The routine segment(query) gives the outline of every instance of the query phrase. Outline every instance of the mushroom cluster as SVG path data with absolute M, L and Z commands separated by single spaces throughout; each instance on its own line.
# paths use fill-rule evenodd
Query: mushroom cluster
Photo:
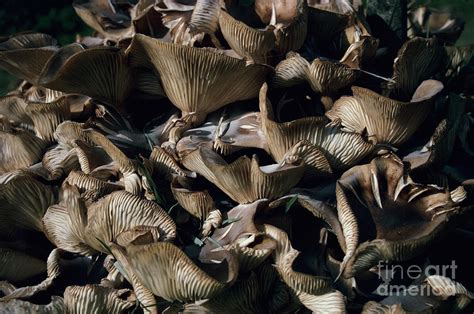
M 0 39 L 0 67 L 22 80 L 18 87 L 0 99 L 0 312 L 24 313 L 272 313 L 306 311 L 321 313 L 442 313 L 466 310 L 474 296 L 472 241 L 474 237 L 474 149 L 472 140 L 474 119 L 474 46 L 460 47 L 452 45 L 462 30 L 462 21 L 444 13 L 413 7 L 407 15 L 412 26 L 408 39 L 400 39 L 381 19 L 367 17 L 345 0 L 75 0 L 73 7 L 86 24 L 95 30 L 94 37 L 77 37 L 77 42 L 59 48 L 54 37 L 40 33 L 23 33 Z M 452 263 L 456 266 L 456 273 L 426 271 Z M 420 270 L 418 277 L 403 271 L 415 267 Z

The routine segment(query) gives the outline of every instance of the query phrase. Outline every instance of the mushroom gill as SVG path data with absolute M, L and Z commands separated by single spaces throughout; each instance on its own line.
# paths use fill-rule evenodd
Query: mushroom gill
M 366 134 L 369 140 L 375 144 L 382 144 L 399 145 L 408 140 L 426 118 L 432 109 L 433 103 L 432 98 L 444 88 L 441 82 L 433 80 L 428 80 L 421 83 L 415 92 L 410 102 L 402 102 L 382 96 L 368 89 L 354 86 L 352 89 L 354 96 L 350 97 L 345 96 L 336 101 L 332 109 L 325 114 L 333 121 L 341 121 L 344 130 L 360 134 Z
M 301 162 L 294 164 L 275 164 L 264 166 L 260 166 L 256 155 L 251 159 L 246 156 L 242 156 L 232 163 L 228 165 L 218 154 L 207 148 L 203 147 L 189 154 L 182 160 L 185 167 L 200 174 L 217 186 L 235 201 L 241 204 L 251 203 L 259 199 L 267 198 L 274 199 L 282 195 L 298 183 L 304 172 L 304 166 Z
M 429 246 L 442 232 L 451 221 L 448 219 L 460 213 L 462 209 L 460 204 L 466 196 L 464 191 L 455 201 L 449 191 L 434 185 L 425 185 L 414 183 L 408 173 L 408 169 L 394 153 L 374 158 L 369 164 L 354 167 L 343 174 L 337 184 L 336 191 L 338 215 L 341 222 L 347 248 L 341 271 L 345 277 L 351 277 L 374 266 L 379 260 L 394 261 L 406 261 L 423 253 Z
M 277 65 L 273 79 L 273 85 L 276 87 L 288 87 L 306 81 L 310 84 L 311 88 L 315 91 L 325 95 L 335 92 L 349 85 L 355 81 L 357 77 L 357 73 L 347 65 L 317 58 L 310 63 L 298 54 L 293 52 L 288 54 L 286 59 L 282 61 Z
M 57 49 L 55 39 L 49 35 L 40 33 L 26 33 L 22 34 L 18 34 L 10 37 L 5 40 L 0 42 L 0 67 L 6 70 L 13 75 L 32 83 L 37 81 L 41 73 L 44 66 Z
M 55 203 L 55 198 L 52 188 L 43 184 L 37 180 L 30 174 L 26 172 L 18 171 L 3 176 L 3 180 L 0 180 L 0 234 L 2 238 L 7 239 L 22 230 L 33 230 L 42 232 L 43 228 L 41 220 L 46 211 L 49 206 Z
M 269 70 L 267 67 L 259 65 L 246 65 L 245 61 L 227 56 L 220 52 L 209 49 L 202 49 L 167 43 L 141 35 L 136 35 L 129 50 L 129 55 L 137 54 L 148 59 L 161 79 L 164 90 L 172 103 L 182 111 L 182 116 L 192 115 L 191 125 L 197 125 L 202 123 L 208 113 L 215 111 L 225 105 L 235 101 L 249 99 L 255 97 Z
M 191 179 L 187 179 L 183 177 L 174 177 L 171 183 L 171 190 L 175 199 L 180 205 L 182 207 L 192 215 L 202 221 L 204 221 L 208 216 L 208 215 L 215 207 L 213 199 L 207 190 L 202 191 L 198 189 L 195 189 L 200 187 L 194 183 Z
M 146 228 L 153 241 L 172 241 L 176 235 L 176 227 L 174 222 L 160 206 L 154 202 L 146 200 L 125 191 L 115 191 L 87 205 L 81 198 L 78 189 L 66 183 L 63 187 L 64 203 L 49 207 L 43 219 L 45 234 L 56 246 L 68 251 L 82 254 L 91 255 L 98 251 L 107 252 L 103 244 L 114 241 L 123 233 L 131 231 L 135 228 L 141 227 Z
M 265 83 L 260 90 L 260 109 L 261 113 L 262 129 L 267 141 L 269 150 L 274 159 L 278 161 L 284 160 L 285 155 L 294 145 L 303 140 L 305 140 L 319 150 L 325 156 L 333 170 L 346 169 L 355 164 L 374 150 L 374 145 L 369 142 L 365 141 L 361 135 L 343 131 L 341 127 L 334 124 L 331 125 L 329 120 L 324 117 L 308 117 L 289 122 L 279 123 L 274 121 L 272 105 L 267 98 L 267 91 L 268 87 Z
M 47 145 L 47 143 L 30 132 L 23 129 L 13 127 L 8 123 L 3 123 L 0 120 L 0 145 L 1 149 L 0 160 L 0 175 L 10 171 L 26 168 L 41 160 L 42 155 Z
M 66 287 L 64 294 L 64 302 L 65 310 L 69 313 L 115 313 L 117 314 L 126 312 L 126 310 L 132 308 L 135 304 L 135 297 L 133 291 L 126 289 L 122 289 L 118 290 L 100 286 L 101 285 L 95 285 L 75 286 L 74 285 Z
M 221 292 L 234 282 L 238 273 L 238 265 L 234 253 L 224 250 L 213 253 L 213 265 L 204 263 L 198 266 L 181 250 L 172 243 L 164 242 L 157 242 L 157 243 L 135 246 L 127 246 L 126 251 L 129 261 L 135 272 L 139 280 L 156 295 L 171 301 L 178 300 L 182 302 L 187 302 L 205 299 L 209 298 Z
M 430 79 L 433 75 L 441 70 L 445 65 L 446 53 L 444 49 L 435 38 L 429 39 L 416 37 L 405 42 L 403 46 L 399 49 L 398 55 L 394 62 L 394 69 L 392 78 L 395 82 L 388 85 L 399 97 L 408 99 L 415 91 L 422 81 Z
M 264 0 L 257 0 L 253 8 L 231 4 L 227 7 L 226 11 L 221 10 L 219 20 L 219 25 L 223 35 L 230 47 L 240 55 L 251 62 L 260 63 L 266 63 L 268 57 L 271 51 L 275 50 L 279 55 L 283 55 L 288 52 L 298 50 L 303 44 L 307 30 L 307 6 L 306 1 L 302 0 L 290 1 L 280 1 L 276 2 Z

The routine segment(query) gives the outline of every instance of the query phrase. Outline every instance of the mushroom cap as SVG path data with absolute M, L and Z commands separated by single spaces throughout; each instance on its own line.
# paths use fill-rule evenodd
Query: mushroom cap
M 203 221 L 208 217 L 208 215 L 215 207 L 213 199 L 207 190 L 202 191 L 198 189 L 199 190 L 194 189 L 198 186 L 193 186 L 191 179 L 186 180 L 186 178 L 182 177 L 174 177 L 171 183 L 171 190 L 174 197 L 181 207 L 182 207 L 188 212 L 195 217 Z
M 132 77 L 127 58 L 121 49 L 110 47 L 100 47 L 85 49 L 83 45 L 77 44 L 71 44 L 60 49 L 51 56 L 42 71 L 37 83 L 48 88 L 68 93 L 83 94 L 106 102 L 115 106 L 120 106 L 128 95 L 132 85 Z
M 415 91 L 422 81 L 430 79 L 436 73 L 445 66 L 446 53 L 443 47 L 439 45 L 436 39 L 428 39 L 416 37 L 406 42 L 400 49 L 394 63 L 394 70 L 392 79 L 396 82 L 388 85 L 402 98 L 408 99 Z
M 269 69 L 260 65 L 246 65 L 245 61 L 230 57 L 210 49 L 202 49 L 167 43 L 141 35 L 136 35 L 129 50 L 129 55 L 136 55 L 143 56 L 149 60 L 160 77 L 165 92 L 173 104 L 181 110 L 183 114 L 194 113 L 197 121 L 202 121 L 207 114 L 216 110 L 227 104 L 240 100 L 250 99 L 257 96 L 260 85 L 264 81 Z
M 41 157 L 47 145 L 48 144 L 28 131 L 20 129 L 12 128 L 8 125 L 2 125 L 0 120 L 0 145 L 1 149 L 0 160 L 0 175 L 10 171 L 21 169 L 28 167 L 41 160 Z
M 44 231 L 41 220 L 47 208 L 55 202 L 55 198 L 52 188 L 43 184 L 32 177 L 29 173 L 20 171 L 7 174 L 9 176 L 4 176 L 0 183 L 0 233 L 3 237 L 8 238 L 16 232 L 20 230 L 29 230 Z
M 122 313 L 129 309 L 135 305 L 135 297 L 133 291 L 128 289 L 124 289 L 118 290 L 98 285 L 93 285 L 77 286 L 71 285 L 66 288 L 64 292 L 64 302 L 65 308 L 68 313 Z
M 241 56 L 256 63 L 266 63 L 267 58 L 273 49 L 281 56 L 290 51 L 296 51 L 303 45 L 307 31 L 307 6 L 304 0 L 274 2 L 265 0 L 258 0 L 253 7 L 249 7 L 230 5 L 227 6 L 227 11 L 222 10 L 220 13 L 219 22 L 220 28 L 224 37 L 231 48 Z M 260 28 L 261 24 L 266 26 L 264 29 Z
M 395 295 L 387 297 L 379 302 L 371 301 L 365 304 L 362 313 L 366 314 L 373 313 L 403 313 L 440 312 L 461 312 L 471 301 L 474 297 L 474 294 L 467 289 L 464 285 L 447 277 L 436 275 L 432 275 L 425 278 L 423 282 L 417 284 L 415 283 L 406 288 L 411 293 L 400 293 L 400 295 Z
M 244 274 L 256 269 L 260 265 L 271 255 L 276 247 L 275 241 L 258 230 L 254 223 L 254 217 L 256 212 L 261 205 L 267 202 L 259 200 L 250 204 L 239 205 L 227 212 L 227 220 L 234 221 L 230 224 L 216 228 L 212 234 L 213 241 L 207 241 L 201 250 L 199 257 L 201 262 L 210 262 L 212 257 L 212 252 L 222 247 L 225 249 L 236 251 L 239 264 L 239 273 Z
M 437 166 L 445 164 L 451 157 L 454 148 L 455 140 L 459 130 L 461 121 L 465 108 L 465 100 L 455 94 L 451 93 L 449 97 L 449 103 L 447 117 L 439 123 L 428 142 L 420 149 L 413 152 L 404 157 L 403 161 L 411 163 L 410 164 L 411 169 L 425 169 L 433 165 Z
M 131 21 L 130 14 L 119 7 L 112 2 L 104 0 L 74 0 L 73 5 L 76 12 L 85 23 L 106 38 L 110 37 L 114 39 L 119 39 L 127 36 L 131 36 Z
M 325 95 L 339 90 L 353 83 L 357 77 L 357 73 L 343 63 L 338 63 L 317 58 L 310 63 L 296 53 L 289 53 L 286 59 L 279 63 L 275 70 L 275 75 L 273 79 L 273 84 L 277 87 L 288 87 L 306 80 L 313 90 Z
M 196 150 L 186 156 L 183 160 L 185 167 L 202 175 L 209 181 L 213 183 L 234 200 L 241 204 L 251 203 L 259 199 L 267 198 L 274 199 L 282 195 L 298 183 L 302 176 L 304 171 L 304 165 L 301 163 L 293 165 L 289 164 L 282 165 L 276 164 L 265 166 L 259 166 L 256 156 L 251 159 L 246 156 L 242 156 L 232 163 L 228 164 L 216 153 L 205 147 Z
M 341 270 L 349 277 L 371 267 L 382 259 L 390 261 L 404 261 L 421 254 L 444 228 L 449 217 L 459 212 L 460 208 L 459 204 L 465 196 L 454 199 L 448 191 L 433 185 L 423 185 L 414 183 L 408 175 L 407 170 L 400 159 L 392 153 L 373 159 L 369 165 L 356 166 L 344 173 L 338 182 L 336 190 L 338 214 L 346 241 L 347 249 Z
M 238 271 L 238 265 L 233 253 L 225 250 L 214 253 L 214 265 L 208 264 L 202 264 L 200 268 L 181 250 L 173 244 L 165 242 L 158 242 L 152 244 L 137 246 L 127 246 L 127 252 L 128 258 L 131 265 L 140 281 L 156 295 L 171 301 L 178 300 L 184 302 L 200 300 L 210 298 L 221 292 L 235 281 Z M 209 265 L 209 269 L 204 268 Z
M 56 44 L 56 40 L 47 34 L 37 33 L 22 33 L 9 37 L 7 40 L 0 42 L 0 67 L 6 70 L 13 75 L 32 83 L 36 82 L 39 77 L 44 66 L 57 49 Z
M 332 109 L 325 114 L 332 120 L 341 120 L 342 126 L 349 132 L 362 133 L 367 132 L 367 136 L 374 143 L 382 144 L 398 145 L 403 143 L 409 139 L 411 135 L 415 132 L 431 111 L 432 105 L 431 99 L 444 88 L 441 82 L 433 80 L 427 80 L 422 83 L 415 92 L 410 102 L 403 102 L 391 99 L 380 95 L 368 89 L 354 86 L 352 89 L 354 96 L 351 97 L 345 96 L 336 101 Z
M 36 136 L 44 140 L 48 143 L 54 142 L 54 138 L 53 135 L 58 125 L 71 118 L 71 113 L 68 100 L 66 97 L 62 97 L 53 102 L 49 103 L 30 102 L 26 108 L 26 111 L 33 122 L 36 134 Z
M 226 109 L 226 116 L 216 113 L 208 117 L 208 121 L 199 127 L 190 129 L 184 132 L 182 137 L 177 144 L 176 148 L 180 157 L 183 158 L 188 153 L 193 151 L 199 147 L 205 146 L 214 150 L 223 155 L 227 155 L 244 148 L 259 148 L 268 151 L 265 138 L 261 130 L 260 117 L 260 112 L 253 112 L 241 114 L 240 110 L 231 113 Z
M 263 84 L 260 94 L 260 109 L 261 113 L 262 129 L 267 141 L 269 150 L 274 159 L 281 162 L 287 152 L 300 141 L 305 140 L 313 145 L 322 152 L 327 159 L 333 170 L 338 169 L 345 169 L 355 164 L 370 153 L 374 149 L 374 145 L 364 140 L 361 135 L 343 131 L 338 125 L 331 125 L 325 117 L 309 117 L 296 120 L 290 122 L 280 123 L 273 121 L 273 111 L 270 103 L 266 96 L 267 92 L 267 85 Z
M 66 205 L 54 205 L 49 208 L 43 219 L 46 235 L 55 245 L 68 251 L 89 255 L 97 251 L 106 251 L 102 244 L 112 242 L 123 233 L 131 231 L 138 227 L 149 227 L 145 231 L 150 234 L 154 241 L 172 241 L 176 235 L 176 226 L 174 222 L 160 206 L 154 202 L 146 200 L 125 191 L 115 191 L 87 206 L 80 197 L 77 189 L 66 184 L 64 189 Z
M 28 104 L 24 99 L 16 95 L 8 95 L 10 96 L 0 97 L 0 115 L 10 124 L 16 126 L 20 126 L 28 128 L 33 126 L 33 122 L 26 111 L 26 108 Z

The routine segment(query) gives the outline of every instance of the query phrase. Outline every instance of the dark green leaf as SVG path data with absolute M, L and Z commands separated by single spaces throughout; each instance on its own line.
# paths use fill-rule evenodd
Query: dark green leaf
M 222 226 L 223 227 L 227 226 L 228 225 L 233 223 L 242 219 L 242 217 L 238 217 L 234 218 L 230 218 L 223 221 Z
M 285 206 L 285 213 L 289 213 L 288 212 L 297 200 L 298 198 L 298 194 L 297 194 L 292 197 L 292 198 L 288 200 Z

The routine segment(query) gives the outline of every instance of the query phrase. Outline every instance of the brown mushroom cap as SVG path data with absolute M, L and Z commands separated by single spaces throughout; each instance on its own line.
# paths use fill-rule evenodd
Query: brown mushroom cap
M 131 57 L 135 54 L 148 58 L 161 79 L 164 90 L 172 103 L 182 111 L 183 115 L 192 113 L 196 116 L 193 120 L 201 122 L 207 114 L 214 111 L 231 102 L 253 98 L 258 94 L 258 89 L 268 73 L 268 68 L 260 65 L 246 65 L 245 61 L 230 57 L 212 50 L 189 47 L 167 43 L 141 35 L 136 35 L 129 50 Z
M 227 164 L 218 154 L 207 148 L 203 147 L 187 155 L 183 160 L 183 164 L 189 169 L 202 175 L 209 181 L 213 183 L 233 199 L 241 204 L 251 203 L 259 199 L 267 198 L 272 199 L 281 196 L 297 183 L 302 177 L 304 170 L 304 165 L 301 163 L 293 165 L 289 164 L 282 165 L 276 164 L 265 166 L 259 166 L 256 156 L 251 159 L 245 156 L 242 156 L 231 164 Z
M 464 197 L 454 200 L 450 193 L 439 187 L 414 183 L 408 175 L 401 160 L 392 153 L 384 156 L 375 158 L 370 164 L 354 167 L 343 174 L 336 187 L 338 214 L 346 240 L 347 248 L 342 271 L 349 277 L 374 265 L 378 260 L 405 261 L 422 253 L 447 224 L 447 218 L 458 212 L 460 208 L 458 204 Z
M 265 135 L 271 155 L 278 161 L 282 161 L 285 155 L 294 145 L 303 140 L 306 140 L 322 152 L 327 159 L 332 169 L 344 169 L 353 165 L 370 153 L 375 148 L 372 144 L 364 140 L 360 135 L 343 131 L 338 125 L 330 125 L 328 120 L 323 117 L 308 117 L 289 122 L 282 123 L 278 123 L 273 120 L 273 111 L 270 103 L 266 96 L 268 86 L 263 84 L 260 94 L 260 106 L 262 126 L 262 130 Z
M 176 200 L 180 205 L 182 207 L 192 215 L 197 218 L 203 221 L 208 217 L 208 215 L 215 207 L 213 199 L 207 190 L 202 191 L 199 189 L 196 190 L 197 186 L 193 186 L 193 183 L 191 179 L 187 179 L 183 177 L 174 177 L 171 183 L 171 190 Z
M 133 246 L 127 246 L 127 253 L 129 261 L 140 281 L 155 294 L 167 300 L 194 301 L 209 298 L 221 292 L 235 281 L 238 271 L 238 266 L 234 255 L 230 252 L 225 250 L 214 253 L 214 265 L 206 264 L 201 265 L 202 269 L 194 263 L 177 247 L 171 243 L 161 242 L 157 242 L 149 245 Z M 207 270 L 206 265 L 210 267 Z
M 314 60 L 310 63 L 296 53 L 289 53 L 286 59 L 279 63 L 275 70 L 275 75 L 273 79 L 273 84 L 277 87 L 288 87 L 306 80 L 310 85 L 313 90 L 322 94 L 328 94 L 339 90 L 353 83 L 357 77 L 357 73 L 343 63 L 337 63 L 330 61 L 322 60 L 318 58 Z
M 392 78 L 395 82 L 389 86 L 402 98 L 408 99 L 415 91 L 422 81 L 429 79 L 437 72 L 444 67 L 446 53 L 442 46 L 439 45 L 436 39 L 426 39 L 417 37 L 405 42 L 400 49 L 394 63 L 394 72 Z
M 354 86 L 352 89 L 354 96 L 350 97 L 345 96 L 336 101 L 332 109 L 325 114 L 332 120 L 341 120 L 342 126 L 349 132 L 363 133 L 366 132 L 368 137 L 372 142 L 396 145 L 402 144 L 414 133 L 425 119 L 431 110 L 432 102 L 429 100 L 442 90 L 443 86 L 441 82 L 433 80 L 429 80 L 423 82 L 416 90 L 410 102 L 403 102 L 394 100 L 380 95 L 368 89 Z
M 31 82 L 36 82 L 39 77 L 44 66 L 57 49 L 56 47 L 56 41 L 50 36 L 46 34 L 36 33 L 25 33 L 13 36 L 2 42 L 0 42 L 0 67 L 1 67 L 9 72 L 13 75 Z
M 132 290 L 126 289 L 117 290 L 96 285 L 75 286 L 73 285 L 66 288 L 64 294 L 64 302 L 65 308 L 68 313 L 122 313 L 128 309 L 135 305 L 135 297 Z

